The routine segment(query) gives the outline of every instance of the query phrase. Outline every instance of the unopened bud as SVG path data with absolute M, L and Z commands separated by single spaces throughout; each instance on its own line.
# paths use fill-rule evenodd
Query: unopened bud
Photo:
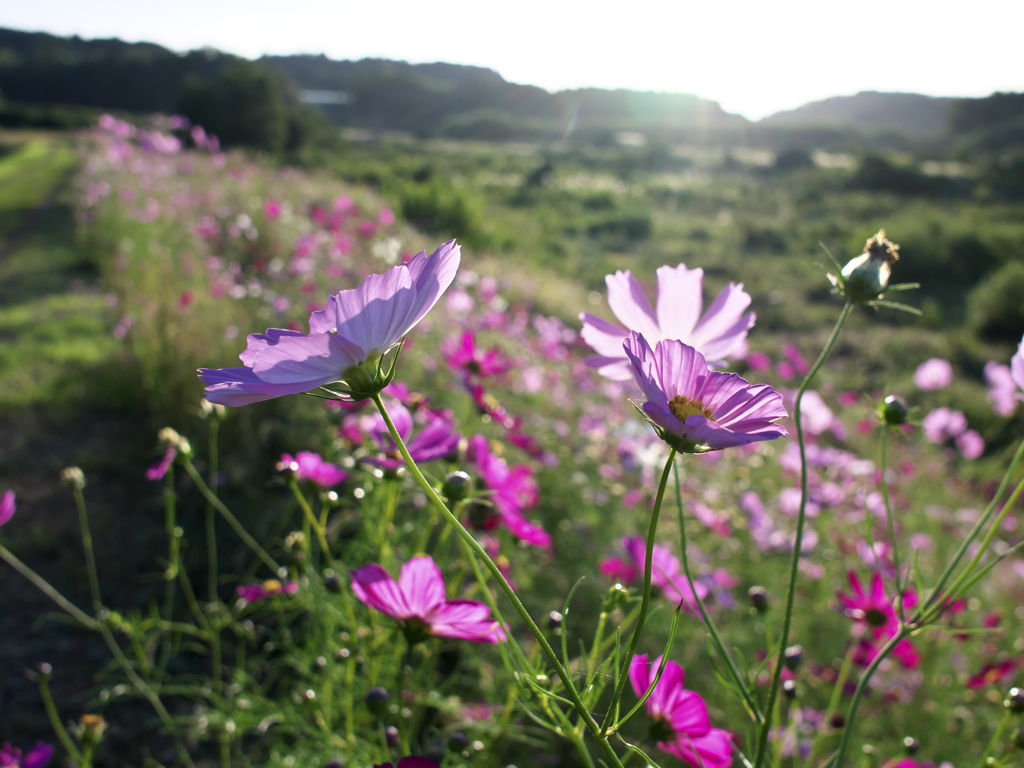
M 748 591 L 748 597 L 751 605 L 756 609 L 758 613 L 763 613 L 769 608 L 769 596 L 767 590 L 761 586 L 753 586 Z
M 303 532 L 299 531 L 293 531 L 285 538 L 283 547 L 286 552 L 294 554 L 296 551 L 300 552 L 304 550 L 305 544 L 305 536 Z
M 327 659 L 323 656 L 318 656 L 314 661 L 312 665 L 312 671 L 315 673 L 321 672 L 327 665 Z
M 81 490 L 86 487 L 86 482 L 84 474 L 80 468 L 76 467 L 68 467 L 61 471 L 61 479 L 62 483 L 71 488 Z
M 915 737 L 908 736 L 903 739 L 904 748 L 907 754 L 911 756 L 917 753 L 920 748 L 920 743 Z
M 45 682 L 49 680 L 52 675 L 52 666 L 48 663 L 42 662 L 37 667 L 37 671 L 40 677 Z
M 158 440 L 167 447 L 172 447 L 177 449 L 182 455 L 189 456 L 191 453 L 191 447 L 189 441 L 178 433 L 177 431 L 170 427 L 165 427 L 158 432 Z
M 629 602 L 630 596 L 629 590 L 620 583 L 617 582 L 610 587 L 606 594 L 603 609 L 604 612 L 609 612 L 621 605 L 625 605 Z
M 845 716 L 841 712 L 837 712 L 832 715 L 829 723 L 833 729 L 842 729 L 845 725 Z
M 906 402 L 900 397 L 895 395 L 888 395 L 877 408 L 877 414 L 880 422 L 888 426 L 899 426 L 906 423 L 908 414 Z
M 220 404 L 215 404 L 204 398 L 200 402 L 200 414 L 202 418 L 207 418 L 211 415 L 221 419 L 226 415 L 227 411 L 226 407 Z
M 298 470 L 298 463 L 293 460 L 288 461 L 282 460 L 275 465 L 275 471 L 287 479 L 295 475 Z
M 382 687 L 374 687 L 369 690 L 366 696 L 366 704 L 371 713 L 379 717 L 383 716 L 386 712 L 388 707 L 389 695 L 388 691 Z
M 338 758 L 333 758 L 329 760 L 324 764 L 324 768 L 343 768 L 343 762 Z
M 342 584 L 340 579 L 336 574 L 332 573 L 325 576 L 324 582 L 324 586 L 329 592 L 340 593 L 342 588 Z
M 793 680 L 787 680 L 782 683 L 782 690 L 784 695 L 790 700 L 795 699 L 797 692 L 796 682 Z
M 106 724 L 104 719 L 101 715 L 86 714 L 81 716 L 77 733 L 79 739 L 84 746 L 88 747 L 92 747 L 99 743 L 106 728 Z
M 899 259 L 898 251 L 899 246 L 886 239 L 884 230 L 880 230 L 877 234 L 868 240 L 863 253 L 846 264 L 841 271 L 843 293 L 849 299 L 862 303 L 877 300 L 888 287 L 892 264 Z
M 789 647 L 785 649 L 783 659 L 784 666 L 792 671 L 796 670 L 799 666 L 802 660 L 803 650 L 801 646 L 797 644 Z
M 390 748 L 394 748 L 398 746 L 399 742 L 399 732 L 397 727 L 393 726 L 387 726 L 385 729 L 385 736 L 387 744 Z
M 1024 690 L 1017 687 L 1013 687 L 1008 692 L 1007 697 L 1004 701 L 1004 706 L 1013 712 L 1018 714 L 1024 712 Z
M 442 494 L 452 503 L 456 503 L 465 499 L 469 493 L 472 487 L 472 482 L 470 477 L 465 471 L 455 471 L 448 474 L 442 487 Z
M 548 625 L 551 630 L 560 630 L 563 622 L 563 615 L 557 611 L 551 611 L 548 616 Z

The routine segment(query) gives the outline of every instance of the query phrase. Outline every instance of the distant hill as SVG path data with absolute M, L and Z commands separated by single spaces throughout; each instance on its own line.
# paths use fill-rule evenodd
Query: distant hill
M 951 108 L 958 99 L 933 97 L 910 93 L 886 93 L 867 91 L 851 96 L 839 96 L 809 103 L 795 109 L 776 113 L 762 120 L 759 124 L 771 127 L 834 127 L 851 128 L 873 133 L 888 132 L 903 133 L 916 138 L 932 138 L 942 136 L 947 128 Z

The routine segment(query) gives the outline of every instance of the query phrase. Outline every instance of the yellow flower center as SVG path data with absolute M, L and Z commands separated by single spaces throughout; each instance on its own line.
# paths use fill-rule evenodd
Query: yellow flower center
M 714 422 L 714 419 L 710 410 L 701 401 L 678 395 L 669 400 L 669 408 L 673 416 L 684 422 L 688 416 L 695 415 L 700 415 Z
M 263 582 L 262 586 L 269 592 L 274 593 L 280 592 L 282 590 L 282 586 L 281 582 L 275 579 L 270 579 Z

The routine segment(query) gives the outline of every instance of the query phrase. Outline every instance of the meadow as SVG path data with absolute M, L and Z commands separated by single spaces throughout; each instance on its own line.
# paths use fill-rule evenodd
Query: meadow
M 57 590 L 49 596 L 9 562 L 0 571 L 4 599 L 0 739 L 34 756 L 34 765 L 368 766 L 418 756 L 440 765 L 788 765 L 1019 765 L 1022 699 L 1009 694 L 1019 677 L 1024 580 L 1016 499 L 1021 420 L 1009 365 L 1024 332 L 1018 289 L 1024 245 L 1022 204 L 974 181 L 970 165 L 939 166 L 908 154 L 877 158 L 814 150 L 778 153 L 711 146 L 533 145 L 354 137 L 300 169 L 220 147 L 203 132 L 168 117 L 133 125 L 110 117 L 79 135 L 4 133 L 0 173 L 0 490 L 13 490 L 0 544 Z M 653 306 L 660 266 L 703 269 L 703 303 L 745 291 L 757 320 L 725 356 L 727 369 L 779 391 L 787 435 L 712 451 L 659 434 L 633 408 L 648 399 L 631 379 L 612 380 L 593 369 L 579 314 L 624 319 L 604 277 L 629 269 Z M 302 334 L 330 297 L 455 239 L 462 257 L 451 283 L 368 386 L 240 404 L 205 395 L 195 369 L 232 368 L 249 335 L 275 327 Z M 829 280 L 881 229 L 900 246 L 892 281 L 921 287 L 885 296 L 919 312 L 847 303 Z M 476 601 L 474 625 L 455 630 L 369 593 L 404 565 L 427 556 L 441 569 L 440 602 Z M 686 708 L 672 665 L 643 707 L 626 679 L 632 649 L 685 667 Z M 418 462 L 407 465 L 382 413 L 386 405 Z M 793 409 L 801 386 L 806 460 L 802 462 Z M 394 382 L 379 381 L 397 355 Z

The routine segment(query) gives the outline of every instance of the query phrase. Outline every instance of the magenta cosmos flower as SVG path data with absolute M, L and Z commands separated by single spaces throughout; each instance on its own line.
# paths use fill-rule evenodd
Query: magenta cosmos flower
M 651 734 L 660 749 L 698 768 L 727 768 L 731 765 L 733 748 L 730 734 L 724 730 L 712 728 L 706 704 L 700 695 L 684 688 L 684 668 L 672 661 L 668 661 L 661 677 L 645 704 L 647 714 L 652 720 Z M 661 656 L 651 665 L 646 654 L 632 657 L 629 673 L 630 681 L 637 696 L 643 697 L 661 663 Z
M 684 607 L 691 611 L 697 607 L 687 579 L 681 572 L 681 563 L 666 547 L 657 544 L 653 547 L 652 558 L 652 575 L 651 584 L 670 601 L 679 604 L 685 602 Z M 640 536 L 626 536 L 621 541 L 628 559 L 613 558 L 602 561 L 599 565 L 600 571 L 627 584 L 643 578 L 646 562 L 646 541 Z M 707 594 L 707 587 L 698 581 L 694 581 L 695 592 L 703 600 Z
M 539 496 L 532 469 L 524 464 L 509 467 L 506 461 L 490 452 L 486 438 L 482 435 L 478 435 L 470 440 L 467 456 L 476 462 L 479 475 L 489 492 L 488 498 L 492 502 L 502 521 L 510 530 L 515 537 L 535 546 L 548 547 L 552 544 L 550 535 L 540 527 L 528 521 L 522 513 L 537 503 Z
M 853 621 L 868 626 L 876 642 L 892 638 L 899 630 L 899 623 L 893 603 L 887 596 L 882 576 L 877 570 L 873 574 L 870 592 L 864 589 L 856 573 L 852 570 L 847 573 L 853 596 L 837 592 L 837 596 L 845 608 L 845 615 Z M 920 663 L 920 656 L 917 650 L 908 639 L 903 639 L 893 650 L 893 654 L 906 668 L 914 668 Z M 917 595 L 915 591 L 909 590 L 904 593 L 904 604 L 907 609 L 917 606 Z M 863 655 L 868 664 L 878 649 L 870 645 Z
M 413 460 L 418 463 L 429 462 L 448 456 L 458 449 L 460 434 L 454 431 L 454 423 L 448 418 L 440 414 L 428 413 L 428 423 L 421 427 L 413 438 L 414 419 L 409 410 L 398 401 L 393 401 L 385 405 L 396 429 L 404 442 Z M 394 469 L 406 465 L 381 415 L 377 413 L 370 433 L 383 455 L 365 458 L 367 462 L 386 469 Z
M 317 453 L 306 451 L 300 451 L 293 457 L 286 453 L 282 455 L 279 468 L 293 471 L 299 481 L 310 481 L 323 488 L 330 488 L 347 480 L 348 474 L 338 466 L 325 460 Z
M 0 768 L 42 768 L 50 762 L 54 754 L 54 747 L 38 741 L 31 751 L 22 757 L 22 750 L 11 747 L 10 743 L 5 743 L 0 751 Z
M 676 267 L 662 266 L 657 270 L 658 286 L 657 310 L 653 309 L 629 270 L 606 276 L 609 306 L 625 328 L 584 312 L 579 316 L 583 326 L 581 336 L 598 354 L 586 359 L 585 363 L 607 378 L 622 381 L 629 380 L 631 373 L 629 362 L 622 351 L 624 342 L 630 331 L 638 331 L 653 343 L 666 339 L 676 339 L 694 347 L 715 365 L 722 365 L 727 358 L 745 355 L 747 331 L 755 324 L 755 313 L 743 313 L 752 301 L 740 284 L 731 283 L 723 289 L 701 318 L 703 269 L 688 270 L 684 263 Z
M 468 330 L 463 333 L 460 341 L 448 340 L 442 347 L 442 351 L 446 356 L 446 361 L 451 368 L 461 371 L 464 376 L 479 376 L 484 377 L 502 374 L 509 369 L 510 364 L 508 359 L 497 346 L 484 350 L 476 345 L 474 331 Z
M 271 579 L 263 582 L 246 585 L 239 585 L 236 589 L 236 594 L 248 603 L 254 603 L 278 595 L 292 595 L 298 591 L 298 585 L 293 582 L 283 583 L 275 579 Z
M 381 389 L 376 380 L 376 368 L 382 356 L 399 344 L 403 338 L 431 309 L 453 280 L 460 262 L 460 247 L 452 240 L 444 244 L 429 258 L 424 252 L 380 275 L 370 275 L 358 287 L 330 296 L 326 309 L 311 313 L 309 334 L 283 329 L 268 329 L 266 334 L 249 334 L 246 350 L 240 355 L 244 367 L 224 369 L 199 369 L 209 401 L 227 406 L 240 406 L 285 395 L 306 392 L 336 382 L 356 399 L 362 399 Z
M 505 635 L 497 621 L 491 618 L 488 606 L 473 600 L 446 600 L 444 579 L 440 570 L 430 556 L 418 556 L 402 565 L 399 581 L 395 581 L 385 569 L 377 564 L 370 564 L 352 573 L 352 589 L 357 598 L 365 604 L 390 616 L 400 623 L 410 644 L 422 641 L 429 636 L 449 637 L 477 642 L 496 643 L 505 639 Z
M 13 516 L 16 510 L 15 495 L 14 490 L 7 490 L 0 499 L 0 526 L 6 524 Z
M 643 335 L 634 331 L 627 338 L 623 346 L 633 369 L 636 380 L 646 399 L 642 409 L 647 418 L 655 425 L 660 437 L 681 452 L 698 452 L 727 448 L 787 436 L 787 430 L 773 421 L 787 416 L 782 395 L 766 384 L 752 385 L 737 374 L 710 370 L 702 354 L 693 347 L 676 340 L 660 340 L 653 350 Z

